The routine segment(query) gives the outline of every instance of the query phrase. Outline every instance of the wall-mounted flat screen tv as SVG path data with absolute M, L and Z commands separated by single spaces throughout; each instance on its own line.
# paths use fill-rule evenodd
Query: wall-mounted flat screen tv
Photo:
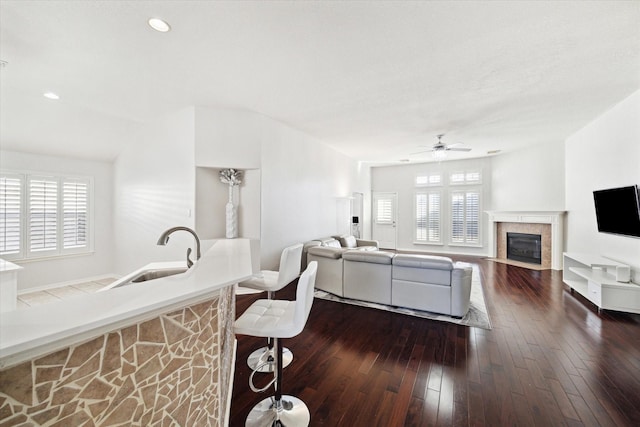
M 635 237 L 640 237 L 640 198 L 637 184 L 632 186 L 593 191 L 596 212 L 598 232 L 602 232 Z

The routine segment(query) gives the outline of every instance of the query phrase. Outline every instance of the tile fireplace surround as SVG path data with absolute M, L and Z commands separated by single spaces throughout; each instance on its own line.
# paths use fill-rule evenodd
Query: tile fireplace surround
M 562 265 L 564 217 L 566 211 L 486 211 L 489 218 L 488 234 L 489 238 L 489 256 L 495 258 L 506 258 L 506 251 L 500 243 L 501 239 L 505 239 L 506 232 L 522 232 L 542 235 L 543 253 L 543 267 L 551 268 L 555 270 L 562 270 Z M 545 241 L 549 247 L 545 249 Z

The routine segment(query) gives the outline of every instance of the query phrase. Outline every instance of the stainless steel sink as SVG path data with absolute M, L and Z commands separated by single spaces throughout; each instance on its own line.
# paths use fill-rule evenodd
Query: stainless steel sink
M 130 280 L 133 283 L 138 283 L 169 276 L 183 273 L 187 271 L 186 267 L 182 268 L 168 269 L 156 270 L 152 270 L 146 271 L 142 273 Z
M 131 285 L 136 283 L 140 283 L 160 278 L 166 277 L 183 273 L 187 271 L 187 267 L 181 267 L 177 268 L 169 268 L 153 270 L 148 270 L 144 271 L 128 280 L 121 283 L 115 283 L 111 286 L 107 288 L 113 288 Z

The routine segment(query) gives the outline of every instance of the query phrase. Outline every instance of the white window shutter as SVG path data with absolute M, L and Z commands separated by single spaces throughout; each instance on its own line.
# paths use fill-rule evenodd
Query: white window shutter
M 4 174 L 0 178 L 0 255 L 9 255 L 21 253 L 21 233 L 22 229 L 21 225 L 22 205 L 22 177 L 19 175 L 10 175 Z
M 480 194 L 477 192 L 466 192 L 466 205 L 465 209 L 466 213 L 465 217 L 466 223 L 466 243 L 479 243 L 480 198 Z
M 463 191 L 451 193 L 451 242 L 455 243 L 476 244 L 480 243 L 480 191 Z
M 29 239 L 28 247 L 31 252 L 53 250 L 57 249 L 58 191 L 58 186 L 56 178 L 38 177 L 32 177 L 29 181 L 29 219 L 28 223 Z
M 441 224 L 440 220 L 441 212 L 440 193 L 431 193 L 429 194 L 428 237 L 428 241 L 433 242 L 441 242 Z
M 416 222 L 415 226 L 416 234 L 415 234 L 417 242 L 441 243 L 441 226 L 440 219 L 441 215 L 440 192 L 432 192 L 430 193 L 417 193 L 415 201 L 416 210 L 415 214 Z
M 88 243 L 88 207 L 89 187 L 87 181 L 71 180 L 67 180 L 63 181 L 62 196 L 63 228 L 62 233 L 63 248 L 65 249 L 86 247 Z
M 391 224 L 393 219 L 392 200 L 390 199 L 381 198 L 377 200 L 376 209 L 376 222 L 382 224 Z
M 453 193 L 451 199 L 452 200 L 451 207 L 451 220 L 452 224 L 451 233 L 451 241 L 456 243 L 460 243 L 464 242 L 464 193 Z
M 420 194 L 416 194 L 416 241 L 427 241 L 427 224 L 428 220 L 427 215 L 427 201 L 428 199 L 427 194 L 418 193 Z

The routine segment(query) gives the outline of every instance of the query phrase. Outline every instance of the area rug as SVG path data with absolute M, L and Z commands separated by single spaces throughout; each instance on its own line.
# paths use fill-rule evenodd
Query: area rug
M 491 329 L 491 324 L 485 301 L 479 273 L 477 266 L 473 266 L 471 294 L 470 299 L 470 308 L 467 314 L 461 319 L 459 319 L 445 315 L 429 312 L 368 302 L 340 297 L 324 291 L 316 289 L 314 294 L 316 298 L 382 310 L 434 320 L 453 323 L 471 327 L 477 327 L 489 330 Z

